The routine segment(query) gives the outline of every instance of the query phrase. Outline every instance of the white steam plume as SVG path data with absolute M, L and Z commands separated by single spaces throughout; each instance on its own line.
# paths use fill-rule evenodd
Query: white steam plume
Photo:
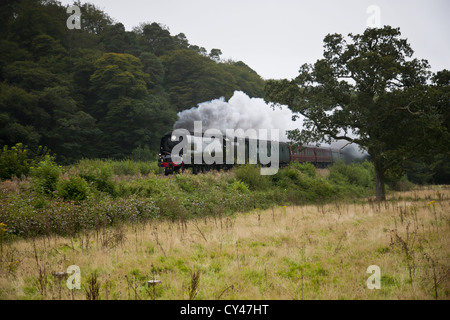
M 222 97 L 222 98 L 200 103 L 196 107 L 179 112 L 178 115 L 179 119 L 174 123 L 174 129 L 184 128 L 190 131 L 194 131 L 194 121 L 202 121 L 202 128 L 204 131 L 208 129 L 219 129 L 224 135 L 227 129 L 231 129 L 235 130 L 240 129 L 244 130 L 251 129 L 258 131 L 258 129 L 279 129 L 279 141 L 288 141 L 286 131 L 298 128 L 302 128 L 303 122 L 303 116 L 298 117 L 296 121 L 292 121 L 293 112 L 286 106 L 272 108 L 261 98 L 251 98 L 242 91 L 235 91 L 233 95 L 228 102 Z M 343 152 L 354 158 L 362 158 L 365 154 L 358 150 L 358 146 L 354 144 L 344 147 Z M 342 140 L 331 143 L 331 148 L 339 149 L 346 145 L 347 141 Z M 321 145 L 325 147 L 330 147 L 330 145 Z
M 257 129 L 279 129 L 279 141 L 287 141 L 286 130 L 291 130 L 302 126 L 302 120 L 292 121 L 292 112 L 285 106 L 273 109 L 261 98 L 251 98 L 243 92 L 236 90 L 227 103 L 224 98 L 216 99 L 198 104 L 198 106 L 178 113 L 179 120 L 174 124 L 174 129 L 183 128 L 192 131 L 194 130 L 194 121 L 202 121 L 202 126 L 203 130 L 212 129 L 210 128 L 219 129 L 224 135 L 227 129 L 241 129 L 245 131 L 249 129 L 259 130 Z

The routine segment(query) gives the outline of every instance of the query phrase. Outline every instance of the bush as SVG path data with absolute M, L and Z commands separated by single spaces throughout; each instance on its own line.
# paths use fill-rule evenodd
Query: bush
M 260 174 L 260 167 L 255 165 L 249 164 L 239 166 L 235 169 L 235 173 L 236 179 L 241 181 L 248 185 L 250 189 L 255 190 L 267 190 L 270 186 L 270 176 L 265 176 Z
M 304 162 L 306 163 L 295 162 L 291 162 L 289 166 L 291 168 L 293 168 L 299 171 L 312 178 L 315 178 L 316 176 L 316 168 L 312 163 Z
M 114 184 L 112 180 L 113 175 L 111 167 L 104 166 L 97 170 L 93 170 L 89 168 L 82 170 L 85 172 L 80 173 L 80 177 L 91 183 L 99 191 L 107 193 L 113 196 L 117 195 L 116 194 L 116 189 Z
M 272 180 L 272 183 L 277 186 L 284 189 L 295 188 L 303 184 L 301 172 L 297 170 L 294 166 L 289 166 L 289 167 L 279 170 L 276 175 L 270 176 Z
M 128 160 L 115 161 L 111 161 L 109 164 L 113 170 L 114 174 L 121 175 L 146 175 L 150 173 L 159 173 L 159 167 L 157 166 L 157 162 L 153 161 L 154 162 L 144 161 L 135 161 L 126 159 Z
M 89 189 L 88 188 L 88 184 L 85 180 L 80 177 L 72 176 L 67 180 L 63 180 L 59 182 L 58 187 L 58 195 L 66 200 L 74 200 L 79 201 L 87 199 Z
M 375 187 L 375 176 L 373 164 L 365 160 L 363 163 L 354 163 L 350 165 L 346 165 L 344 162 L 338 162 L 329 168 L 329 174 L 327 178 L 332 185 L 335 192 L 341 195 L 353 197 L 363 196 L 372 193 Z
M 239 180 L 235 180 L 231 185 L 231 186 L 233 190 L 237 190 L 243 193 L 245 193 L 249 192 L 249 188 L 248 187 L 245 183 Z
M 4 180 L 9 179 L 15 176 L 20 178 L 23 175 L 27 175 L 29 171 L 29 168 L 32 161 L 28 156 L 28 152 L 26 148 L 20 143 L 10 149 L 5 145 L 1 151 L 0 149 L 0 179 Z
M 198 189 L 198 186 L 197 181 L 194 181 L 194 177 L 190 176 L 176 175 L 175 178 L 175 180 L 180 188 L 184 191 L 188 193 L 191 193 Z
M 337 162 L 330 167 L 330 173 L 328 179 L 333 182 L 339 184 L 349 184 L 361 187 L 369 188 L 374 186 L 375 178 L 373 164 L 365 160 L 363 163 L 358 163 L 347 165 L 342 161 L 339 162 Z
M 30 151 L 28 148 L 21 143 L 18 143 L 10 149 L 5 145 L 0 151 L 0 180 L 4 180 L 9 179 L 16 177 L 20 178 L 29 174 L 31 167 L 36 166 L 39 162 L 44 161 L 49 154 L 48 148 L 40 146 L 35 152 Z
M 147 175 L 151 173 L 158 174 L 162 172 L 161 168 L 158 165 L 157 161 L 139 161 L 126 159 L 126 160 L 115 161 L 111 160 L 89 159 L 81 159 L 76 166 L 81 172 L 91 172 L 95 171 L 99 169 L 107 168 L 113 175 Z
M 397 191 L 410 191 L 414 189 L 415 185 L 411 182 L 408 179 L 406 175 L 400 179 L 391 183 L 388 184 L 391 189 Z
M 56 189 L 58 180 L 61 173 L 61 167 L 56 164 L 53 157 L 46 155 L 44 160 L 40 162 L 36 168 L 31 167 L 31 173 L 33 181 L 34 188 L 37 192 L 45 194 L 52 194 Z

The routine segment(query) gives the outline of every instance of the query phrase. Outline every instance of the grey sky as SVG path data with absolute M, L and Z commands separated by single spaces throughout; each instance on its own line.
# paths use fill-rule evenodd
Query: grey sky
M 118 22 L 123 23 L 128 31 L 142 22 L 156 22 L 165 24 L 173 35 L 183 32 L 191 43 L 208 49 L 218 48 L 223 51 L 222 59 L 242 60 L 266 79 L 294 78 L 298 73 L 299 67 L 304 63 L 312 63 L 322 57 L 322 43 L 324 36 L 329 33 L 354 34 L 363 32 L 371 15 L 366 9 L 372 4 L 380 8 L 381 25 L 389 25 L 400 28 L 403 37 L 408 39 L 415 53 L 414 57 L 428 60 L 434 72 L 450 68 L 450 20 L 448 16 L 450 9 L 450 0 L 411 1 L 401 0 L 343 0 L 339 1 L 323 0 L 310 1 L 294 0 L 131 0 L 124 1 L 103 0 L 81 1 L 94 4 Z M 72 4 L 74 1 L 62 0 L 62 4 Z

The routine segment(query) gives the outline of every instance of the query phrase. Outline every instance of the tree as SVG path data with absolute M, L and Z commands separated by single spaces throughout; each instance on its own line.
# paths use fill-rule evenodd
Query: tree
M 122 23 L 118 23 L 113 25 L 106 27 L 101 37 L 103 43 L 105 47 L 106 52 L 125 53 L 127 49 L 130 45 L 130 40 L 128 35 L 123 24 Z
M 112 22 L 112 20 L 106 13 L 99 9 L 94 5 L 90 3 L 86 3 L 82 4 L 79 0 L 75 4 L 80 7 L 81 15 L 81 23 L 80 23 L 82 30 L 90 33 L 97 34 L 101 34 Z
M 150 80 L 149 75 L 144 73 L 142 69 L 142 64 L 139 59 L 129 54 L 105 53 L 102 57 L 95 62 L 95 70 L 90 79 L 92 85 L 91 90 L 97 94 L 99 98 L 97 105 L 98 109 L 94 116 L 98 119 L 106 114 L 106 107 L 112 100 L 124 97 L 138 98 L 143 98 L 148 94 L 147 85 Z
M 214 48 L 210 50 L 209 57 L 216 62 L 219 62 L 220 60 L 220 56 L 222 55 L 222 51 L 219 49 Z
M 26 90 L 31 91 L 33 90 L 40 91 L 47 87 L 50 87 L 58 84 L 58 82 L 63 82 L 63 75 L 56 75 L 46 68 L 37 63 L 30 61 L 17 61 L 10 64 L 3 69 L 3 76 L 7 82 L 13 84 L 17 85 Z
M 20 142 L 25 143 L 33 148 L 38 146 L 41 135 L 38 131 L 38 126 L 48 121 L 50 117 L 43 109 L 37 106 L 38 99 L 37 94 L 29 93 L 23 89 L 16 86 L 11 86 L 4 83 L 0 83 L 0 145 L 13 145 Z
M 184 33 L 180 33 L 174 37 L 174 42 L 178 50 L 179 49 L 185 49 L 189 48 L 189 42 L 185 34 Z
M 195 107 L 198 103 L 222 96 L 227 91 L 230 91 L 225 88 L 231 84 L 232 78 L 227 82 L 221 80 L 223 73 L 219 69 L 218 65 L 208 58 L 200 55 L 192 50 L 185 49 L 181 50 L 175 50 L 160 58 L 166 70 L 165 85 L 166 89 L 170 96 L 171 104 L 176 111 L 180 111 L 191 107 Z
M 40 123 L 42 135 L 41 142 L 55 152 L 58 161 L 66 164 L 80 159 L 84 157 L 90 157 L 94 155 L 96 138 L 102 133 L 95 125 L 95 119 L 91 116 L 82 111 L 78 110 L 76 103 L 72 98 L 67 87 L 56 86 L 51 88 L 45 88 L 41 94 L 38 105 L 48 113 L 51 117 L 44 127 L 44 123 Z
M 66 22 L 69 17 L 67 10 L 70 4 L 63 5 L 57 0 L 3 0 L 0 4 L 0 137 L 0 146 L 24 143 L 34 150 L 40 145 L 46 145 L 54 151 L 58 162 L 67 163 L 83 157 L 128 157 L 133 150 L 141 151 L 158 150 L 160 136 L 170 129 L 176 120 L 176 112 L 196 105 L 200 102 L 224 96 L 228 99 L 235 90 L 244 90 L 251 95 L 261 96 L 263 83 L 253 71 L 245 66 L 232 65 L 219 62 L 221 51 L 214 48 L 209 55 L 205 48 L 191 45 L 183 32 L 172 37 L 167 26 L 153 22 L 141 24 L 132 31 L 126 31 L 124 26 L 94 5 L 77 0 L 73 2 L 81 9 L 81 29 L 68 30 Z
M 134 29 L 135 32 L 141 36 L 142 45 L 143 49 L 147 50 L 153 53 L 157 56 L 160 56 L 166 52 L 173 49 L 175 47 L 175 43 L 174 39 L 170 34 L 170 32 L 166 26 L 154 22 L 150 24 L 144 23 L 139 26 L 139 27 Z
M 99 128 L 104 132 L 101 145 L 101 154 L 108 157 L 119 158 L 130 156 L 132 150 L 139 146 L 149 146 L 157 148 L 156 135 L 163 135 L 162 126 L 166 132 L 177 118 L 175 112 L 169 109 L 168 102 L 163 98 L 152 95 L 147 88 L 151 85 L 151 76 L 143 71 L 144 67 L 139 58 L 127 54 L 105 53 L 95 64 L 95 71 L 91 77 L 92 89 L 99 96 L 96 104 L 97 110 L 95 116 L 99 123 Z M 152 57 L 144 54 L 148 67 L 151 71 L 157 61 L 150 61 Z
M 67 54 L 67 52 L 61 44 L 50 36 L 48 35 L 38 35 L 33 39 L 31 47 L 33 55 L 35 56 L 36 60 L 43 57 L 54 55 L 58 56 L 59 55 L 63 56 Z
M 236 62 L 232 60 L 229 60 L 222 63 L 221 62 L 221 66 L 228 72 L 232 74 L 236 82 L 237 87 L 251 97 L 264 97 L 264 81 L 256 72 L 243 62 L 241 61 Z
M 347 42 L 341 34 L 329 34 L 324 39 L 324 57 L 313 65 L 305 64 L 300 68 L 299 75 L 291 81 L 287 80 L 268 81 L 266 85 L 266 100 L 276 103 L 286 104 L 294 112 L 305 117 L 303 129 L 290 131 L 287 137 L 300 143 L 327 142 L 334 140 L 344 140 L 350 143 L 355 143 L 368 152 L 373 160 L 376 173 L 376 197 L 378 201 L 385 200 L 385 176 L 387 172 L 400 168 L 405 161 L 417 155 L 427 154 L 440 134 L 448 135 L 448 131 L 443 124 L 444 117 L 436 105 L 439 101 L 439 90 L 427 84 L 430 77 L 429 66 L 426 60 L 412 59 L 413 51 L 407 41 L 401 38 L 400 30 L 386 26 L 382 28 L 369 28 L 361 35 L 348 35 L 353 42 Z
M 5 19 L 8 36 L 8 40 L 15 41 L 24 47 L 29 48 L 33 39 L 39 35 L 46 34 L 56 39 L 62 39 L 67 32 L 67 28 L 65 24 L 67 17 L 64 7 L 61 6 L 59 2 L 52 0 L 25 0 L 23 1 L 8 1 L 6 4 L 6 14 Z M 4 10 L 3 4 L 0 11 Z M 2 19 L 2 25 L 4 23 Z
M 143 65 L 143 71 L 150 76 L 150 82 L 151 80 L 150 87 L 152 88 L 163 85 L 164 77 L 164 67 L 160 61 L 159 61 L 155 55 L 149 52 L 143 52 L 139 57 Z

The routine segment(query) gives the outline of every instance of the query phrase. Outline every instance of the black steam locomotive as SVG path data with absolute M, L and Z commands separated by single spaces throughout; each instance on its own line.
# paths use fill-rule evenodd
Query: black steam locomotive
M 163 168 L 166 175 L 184 170 L 191 167 L 194 174 L 211 170 L 230 169 L 235 164 L 252 163 L 266 165 L 268 163 L 263 161 L 264 157 L 271 156 L 271 152 L 278 152 L 277 160 L 279 167 L 283 167 L 294 161 L 299 162 L 308 162 L 313 164 L 317 167 L 327 167 L 339 159 L 343 159 L 343 155 L 341 151 L 336 149 L 321 147 L 306 146 L 296 147 L 284 142 L 279 142 L 272 147 L 273 142 L 248 138 L 242 139 L 235 137 L 231 138 L 225 137 L 218 141 L 215 139 L 216 146 L 211 147 L 211 139 L 203 136 L 197 136 L 191 132 L 190 134 L 183 137 L 176 137 L 170 132 L 162 136 L 158 162 L 158 166 Z M 173 154 L 172 151 L 180 142 L 184 142 L 185 148 L 178 153 L 177 159 L 172 159 Z M 210 156 L 222 161 L 205 161 L 204 154 L 208 148 Z M 242 150 L 240 159 L 236 156 Z M 187 138 L 187 142 L 182 140 Z M 231 158 L 232 161 L 226 161 Z

